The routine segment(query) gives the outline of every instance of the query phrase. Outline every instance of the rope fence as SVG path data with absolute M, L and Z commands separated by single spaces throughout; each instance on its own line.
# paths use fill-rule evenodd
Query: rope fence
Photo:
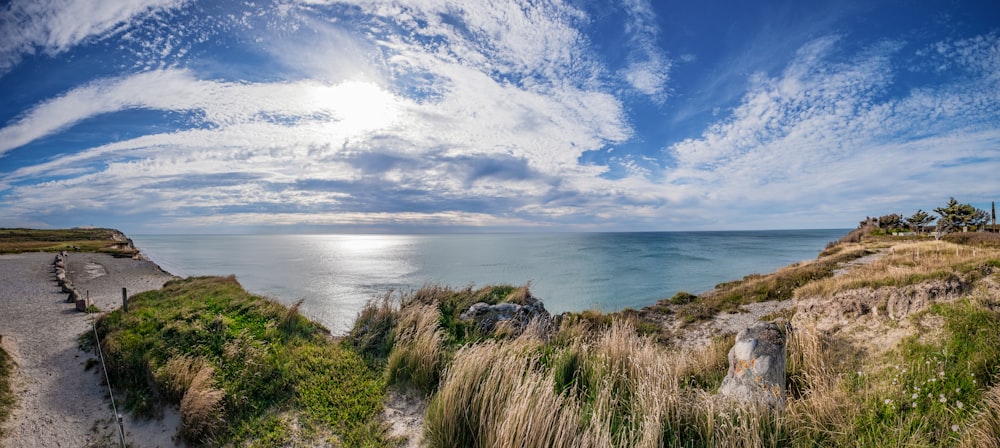
M 127 445 L 124 432 L 122 415 L 118 412 L 113 392 L 102 349 L 99 336 L 96 329 L 96 318 L 92 322 L 92 326 L 100 360 L 108 388 L 119 436 L 122 448 L 127 448 Z

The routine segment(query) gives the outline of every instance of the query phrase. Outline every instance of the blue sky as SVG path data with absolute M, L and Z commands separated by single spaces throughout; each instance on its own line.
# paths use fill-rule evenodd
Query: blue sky
M 0 6 L 0 226 L 59 227 L 98 225 L 139 233 L 358 231 L 362 232 L 761 229 L 852 227 L 867 215 L 934 209 L 952 197 L 985 208 L 1000 195 L 1000 5 L 994 1 L 725 1 L 295 0 L 239 2 L 164 0 L 12 0 Z

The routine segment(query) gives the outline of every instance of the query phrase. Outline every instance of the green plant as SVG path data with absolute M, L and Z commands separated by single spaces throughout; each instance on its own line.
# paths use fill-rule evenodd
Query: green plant
M 302 421 L 296 428 L 316 428 L 301 436 L 306 440 L 328 433 L 348 446 L 384 445 L 385 429 L 373 423 L 381 409 L 386 387 L 381 370 L 372 367 L 348 344 L 332 340 L 324 328 L 303 318 L 296 310 L 244 291 L 233 277 L 200 277 L 168 282 L 161 290 L 138 294 L 131 299 L 128 314 L 118 310 L 101 316 L 96 323 L 113 386 L 124 390 L 126 408 L 138 414 L 155 415 L 165 403 L 181 405 L 185 439 L 197 443 L 242 445 L 250 440 L 282 440 L 293 431 L 293 422 Z M 278 412 L 292 413 L 295 419 L 277 420 L 271 417 Z M 89 344 L 90 337 L 81 336 L 81 344 Z
M 3 425 L 12 413 L 16 402 L 16 397 L 13 392 L 11 385 L 14 368 L 14 363 L 12 358 L 0 347 L 0 437 L 3 437 Z

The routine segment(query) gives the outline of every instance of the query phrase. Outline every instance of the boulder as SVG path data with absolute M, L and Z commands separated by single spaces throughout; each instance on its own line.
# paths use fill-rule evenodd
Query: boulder
M 738 334 L 734 345 L 728 354 L 729 366 L 728 372 L 719 390 L 720 395 L 738 402 L 750 404 L 765 404 L 773 408 L 783 408 L 785 399 L 786 351 L 786 331 L 788 327 L 784 328 L 773 322 L 768 322 L 743 330 Z
M 524 305 L 512 303 L 501 303 L 493 305 L 483 302 L 477 302 L 459 316 L 461 320 L 473 323 L 482 334 L 491 334 L 501 322 L 506 322 L 510 329 L 515 335 L 521 333 L 533 319 L 539 319 L 547 323 L 552 318 L 540 300 L 527 296 Z
M 75 303 L 78 301 L 83 301 L 84 299 L 83 295 L 76 288 L 72 288 L 66 300 L 67 303 Z
M 72 283 L 69 279 L 65 279 L 64 281 L 60 281 L 59 284 L 63 293 L 70 293 L 75 290 Z

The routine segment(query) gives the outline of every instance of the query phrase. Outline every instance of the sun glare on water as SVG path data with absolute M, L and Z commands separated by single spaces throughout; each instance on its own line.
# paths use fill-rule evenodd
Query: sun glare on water
M 309 92 L 309 97 L 315 104 L 316 109 L 331 116 L 331 122 L 335 131 L 346 136 L 352 136 L 389 127 L 400 117 L 400 105 L 398 101 L 392 94 L 373 83 L 356 81 L 347 81 L 336 85 L 316 87 Z

